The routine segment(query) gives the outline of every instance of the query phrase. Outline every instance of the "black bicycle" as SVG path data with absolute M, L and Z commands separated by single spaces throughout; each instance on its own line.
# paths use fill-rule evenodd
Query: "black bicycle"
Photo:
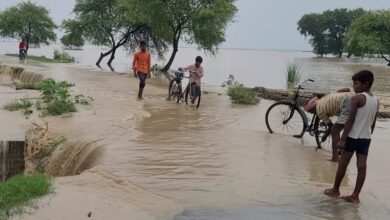
M 305 88 L 301 85 L 308 81 L 313 82 L 315 81 L 311 79 L 307 79 L 299 83 L 295 88 L 294 94 L 292 100 L 288 100 L 278 101 L 271 105 L 267 110 L 265 118 L 267 127 L 270 133 L 275 133 L 287 135 L 290 135 L 297 138 L 302 138 L 305 133 L 306 132 L 315 137 L 317 145 L 316 149 L 326 148 L 331 149 L 331 144 L 330 131 L 327 125 L 315 114 L 313 114 L 310 124 L 308 122 L 308 118 L 304 111 L 299 104 L 298 99 L 300 97 L 299 92 Z M 320 98 L 325 94 L 316 93 L 312 94 Z
M 185 76 L 183 72 L 177 71 L 175 71 L 174 75 L 169 84 L 169 87 L 167 101 L 175 100 L 178 104 L 180 101 L 185 102 L 188 106 L 189 102 L 189 101 L 198 108 L 200 105 L 201 97 L 201 93 L 197 96 L 195 96 L 195 84 L 191 79 L 191 74 L 187 77 Z M 189 78 L 188 83 L 183 92 L 182 90 L 182 82 L 183 78 Z

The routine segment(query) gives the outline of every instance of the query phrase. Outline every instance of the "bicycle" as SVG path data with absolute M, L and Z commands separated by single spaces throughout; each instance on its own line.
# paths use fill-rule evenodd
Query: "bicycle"
M 266 120 L 266 125 L 270 133 L 277 133 L 287 135 L 291 135 L 297 138 L 302 138 L 306 131 L 315 138 L 317 146 L 316 150 L 323 148 L 327 148 L 331 149 L 330 145 L 331 145 L 330 131 L 327 125 L 314 113 L 309 125 L 307 116 L 300 106 L 298 99 L 300 96 L 299 94 L 300 90 L 304 90 L 302 84 L 308 81 L 313 82 L 315 81 L 311 79 L 306 79 L 295 86 L 294 96 L 292 100 L 288 100 L 278 101 L 271 105 L 267 110 L 265 118 Z M 313 93 L 319 98 L 320 98 L 325 94 Z
M 191 74 L 187 77 L 185 76 L 183 72 L 177 71 L 174 72 L 175 76 L 171 80 L 169 86 L 167 101 L 174 100 L 178 103 L 181 101 L 186 103 L 188 105 L 189 98 L 191 100 L 191 104 L 194 104 L 198 109 L 200 104 L 201 98 L 201 94 L 198 95 L 200 96 L 195 96 L 195 86 L 191 79 Z M 184 91 L 182 91 L 182 82 L 183 78 L 189 78 L 188 83 Z
M 21 49 L 19 53 L 19 58 L 20 62 L 25 62 L 26 56 L 26 50 L 25 49 Z

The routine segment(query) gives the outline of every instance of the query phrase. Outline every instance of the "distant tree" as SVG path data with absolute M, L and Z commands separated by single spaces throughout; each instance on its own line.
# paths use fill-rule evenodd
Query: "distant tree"
M 353 21 L 357 18 L 364 14 L 366 12 L 361 8 L 354 10 L 349 10 L 345 8 L 340 9 L 336 9 L 332 11 L 328 10 L 322 13 L 325 18 L 326 26 L 327 30 L 325 33 L 326 35 L 328 51 L 326 52 L 336 55 L 340 58 L 342 56 L 344 47 L 343 42 L 348 29 Z
M 48 10 L 44 6 L 39 6 L 29 1 L 23 2 L 9 8 L 0 13 L 0 36 L 4 37 L 20 39 L 24 38 L 26 41 L 26 50 L 28 51 L 30 44 L 38 45 L 42 43 L 49 44 L 49 41 L 53 41 L 56 40 L 56 35 L 53 30 L 57 28 L 51 17 L 50 19 Z
M 306 37 L 310 37 L 309 41 L 313 48 L 313 52 L 323 57 L 323 55 L 327 53 L 328 49 L 326 32 L 327 30 L 326 21 L 325 17 L 321 14 L 313 13 L 309 14 L 307 14 L 302 17 L 298 22 L 298 30 L 306 39 Z
M 75 47 L 78 48 L 82 47 L 84 44 L 84 40 L 82 34 L 84 32 L 82 32 L 78 23 L 71 20 L 67 20 L 63 21 L 62 27 L 65 31 L 66 34 L 60 39 L 62 44 L 66 46 L 66 47 L 73 48 Z
M 387 61 L 390 67 L 390 11 L 386 10 L 381 10 L 379 11 L 374 11 L 368 12 L 353 22 L 347 34 L 346 41 L 346 49 L 355 55 L 362 55 L 367 54 L 376 55 L 380 55 L 383 59 Z
M 343 46 L 344 39 L 349 27 L 354 20 L 364 14 L 366 12 L 362 9 L 348 10 L 349 9 L 341 8 L 343 9 L 327 10 L 320 14 L 315 13 L 304 15 L 298 22 L 298 31 L 306 37 L 310 36 L 311 37 L 309 41 L 313 48 L 313 52 L 321 56 L 321 57 L 325 54 L 332 54 L 337 55 L 341 57 L 343 53 L 344 44 Z
M 233 0 L 148 0 L 123 0 L 129 6 L 128 14 L 132 15 L 136 11 L 142 12 L 141 17 L 152 29 L 160 38 L 172 45 L 173 49 L 168 62 L 162 70 L 167 71 L 172 64 L 177 53 L 180 39 L 188 43 L 197 45 L 201 48 L 212 53 L 216 51 L 217 46 L 225 41 L 225 30 L 229 22 L 231 22 L 237 10 Z

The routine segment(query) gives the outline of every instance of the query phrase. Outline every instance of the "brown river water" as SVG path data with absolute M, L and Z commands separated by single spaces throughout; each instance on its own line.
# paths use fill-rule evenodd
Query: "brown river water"
M 390 181 L 389 160 L 390 150 L 388 146 L 390 123 L 386 120 L 380 120 L 375 131 L 368 160 L 368 174 L 361 196 L 361 204 L 353 205 L 324 196 L 322 191 L 332 185 L 337 165 L 328 161 L 330 154 L 329 150 L 315 151 L 314 137 L 306 135 L 303 140 L 268 133 L 264 121 L 265 111 L 273 101 L 263 100 L 256 106 L 244 106 L 231 104 L 227 96 L 217 86 L 205 85 L 203 89 L 211 92 L 203 95 L 200 108 L 196 109 L 183 103 L 178 104 L 165 101 L 167 82 L 152 77 L 145 90 L 145 101 L 135 102 L 138 81 L 127 74 L 117 74 L 84 67 L 61 64 L 44 64 L 31 62 L 23 65 L 28 69 L 59 80 L 66 80 L 77 84 L 72 89 L 73 94 L 82 94 L 95 98 L 93 105 L 80 107 L 79 112 L 66 116 L 39 118 L 36 113 L 27 121 L 20 112 L 8 112 L 0 110 L 0 135 L 7 137 L 20 136 L 28 124 L 34 122 L 40 123 L 47 122 L 51 131 L 65 135 L 76 144 L 68 153 L 59 157 L 58 164 L 53 165 L 60 176 L 82 172 L 81 175 L 55 178 L 55 194 L 42 199 L 40 208 L 15 219 L 88 219 L 87 214 L 90 210 L 94 219 L 175 219 L 179 220 L 200 219 L 366 219 L 387 219 L 390 214 L 390 190 L 388 186 Z M 307 75 L 320 81 L 323 89 L 346 85 L 354 69 L 368 67 L 380 70 L 380 76 L 388 80 L 388 70 L 377 65 L 335 64 L 331 60 L 327 61 L 301 57 L 308 70 L 321 68 L 323 76 L 312 73 Z M 19 97 L 37 97 L 37 92 L 17 91 L 4 84 L 11 83 L 1 75 L 0 105 Z M 353 158 L 342 185 L 342 195 L 353 191 L 356 175 L 355 160 Z M 341 75 L 344 81 L 330 77 L 338 67 L 348 74 Z M 378 81 L 379 93 L 388 94 L 390 88 L 382 81 Z M 0 56 L 3 63 L 19 65 L 14 58 Z M 263 78 L 278 81 L 271 74 Z

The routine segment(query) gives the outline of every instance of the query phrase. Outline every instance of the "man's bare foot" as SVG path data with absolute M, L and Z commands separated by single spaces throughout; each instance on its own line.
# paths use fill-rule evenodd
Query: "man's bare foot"
M 340 192 L 339 191 L 332 188 L 328 189 L 327 188 L 324 192 L 324 194 L 334 198 L 336 198 L 340 196 Z
M 141 97 L 137 97 L 137 101 L 140 101 L 144 98 Z
M 344 196 L 340 198 L 346 201 L 346 202 L 355 203 L 360 203 L 360 201 L 358 197 L 353 195 L 349 195 L 351 196 Z

